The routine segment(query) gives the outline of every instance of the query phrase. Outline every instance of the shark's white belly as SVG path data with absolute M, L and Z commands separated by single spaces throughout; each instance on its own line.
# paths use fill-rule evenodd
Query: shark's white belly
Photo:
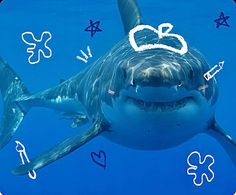
M 173 111 L 164 113 L 160 111 L 156 112 L 147 112 L 138 108 L 134 105 L 130 104 L 124 104 L 118 101 L 119 102 L 114 103 L 112 107 L 102 104 L 102 110 L 106 118 L 110 123 L 112 127 L 112 132 L 104 133 L 104 136 L 113 141 L 119 144 L 129 147 L 137 149 L 150 150 L 156 150 L 170 148 L 178 145 L 189 139 L 198 133 L 205 131 L 207 128 L 207 123 L 209 119 L 213 113 L 213 111 L 209 111 L 207 106 L 200 107 L 194 103 L 191 103 L 183 108 Z

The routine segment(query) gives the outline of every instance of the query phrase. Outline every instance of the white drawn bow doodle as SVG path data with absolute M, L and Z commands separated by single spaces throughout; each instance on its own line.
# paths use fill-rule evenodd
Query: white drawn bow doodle
M 172 24 L 168 23 L 163 23 L 158 26 L 158 29 L 153 28 L 152 26 L 146 25 L 139 25 L 132 29 L 129 33 L 129 40 L 131 45 L 134 49 L 136 51 L 142 51 L 146 50 L 159 48 L 169 50 L 178 53 L 182 55 L 188 52 L 188 48 L 187 44 L 182 36 L 181 36 L 177 34 L 168 33 L 172 30 L 173 26 Z M 156 44 L 158 43 L 152 44 L 146 44 L 138 46 L 135 40 L 134 35 L 136 32 L 144 30 L 145 29 L 147 29 L 152 31 L 156 33 L 160 39 L 164 37 L 174 37 L 178 39 L 182 45 L 182 47 L 181 49 L 177 49 L 167 45 L 163 44 Z M 163 28 L 167 28 L 164 32 Z

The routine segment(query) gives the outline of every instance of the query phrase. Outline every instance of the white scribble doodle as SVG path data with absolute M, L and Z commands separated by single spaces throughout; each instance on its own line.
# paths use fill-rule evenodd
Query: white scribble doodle
M 20 155 L 21 160 L 23 165 L 25 164 L 25 160 L 26 160 L 28 164 L 30 161 L 27 155 L 24 145 L 19 141 L 15 141 L 16 145 L 16 150 Z M 37 176 L 35 170 L 31 170 L 33 171 L 29 171 L 28 174 L 29 177 L 34 180 L 34 178 L 35 180 Z
M 31 64 L 38 64 L 36 63 L 40 62 L 41 54 L 42 54 L 44 58 L 50 58 L 52 55 L 52 51 L 47 45 L 48 41 L 51 40 L 52 36 L 50 32 L 46 31 L 44 31 L 41 35 L 40 39 L 36 39 L 33 33 L 31 32 L 26 32 L 22 33 L 22 38 L 23 42 L 30 46 L 30 47 L 27 48 L 27 53 L 31 54 L 30 55 L 28 59 L 28 62 Z M 44 41 L 44 48 L 39 48 L 36 46 L 41 45 L 38 43 L 42 43 L 40 42 Z
M 214 77 L 222 68 L 223 70 L 224 62 L 223 60 L 222 62 L 220 62 L 216 65 L 213 67 L 203 75 L 206 80 L 208 81 Z
M 189 168 L 187 170 L 187 174 L 190 175 L 194 175 L 193 182 L 196 186 L 200 186 L 202 185 L 204 181 L 204 176 L 208 182 L 211 182 L 214 178 L 214 173 L 211 168 L 215 161 L 213 157 L 214 156 L 209 155 L 209 154 L 205 156 L 203 160 L 202 159 L 200 153 L 198 151 L 194 151 L 188 156 L 187 160 L 187 164 L 188 162 Z M 208 163 L 208 171 L 207 173 L 203 172 L 200 176 L 196 173 L 200 166 L 206 163 L 207 163 Z M 193 156 L 197 154 L 198 160 L 197 164 L 193 163 L 191 163 L 191 159 L 196 159 L 196 156 L 194 158 Z M 207 158 L 209 160 L 206 162 Z M 210 162 L 212 163 L 209 163 Z
M 146 25 L 139 25 L 132 29 L 129 33 L 129 40 L 131 45 L 134 49 L 136 51 L 142 51 L 152 49 L 160 48 L 172 51 L 178 53 L 182 55 L 188 52 L 188 47 L 183 37 L 177 34 L 174 34 L 168 33 L 172 30 L 173 26 L 172 24 L 168 23 L 163 23 L 158 26 L 158 29 L 153 28 L 152 26 Z M 178 39 L 182 45 L 182 47 L 181 49 L 177 49 L 167 45 L 161 44 L 155 43 L 157 44 L 146 44 L 138 46 L 135 40 L 134 35 L 136 32 L 144 30 L 145 29 L 147 29 L 152 31 L 156 33 L 157 34 L 159 39 L 163 38 L 164 37 L 174 37 Z M 167 30 L 163 30 L 164 27 Z
M 81 50 L 80 51 L 84 58 L 80 57 L 81 56 L 76 56 L 77 59 L 82 61 L 86 63 L 88 62 L 88 58 L 92 58 L 93 57 L 89 46 L 87 46 L 88 55 L 86 54 Z

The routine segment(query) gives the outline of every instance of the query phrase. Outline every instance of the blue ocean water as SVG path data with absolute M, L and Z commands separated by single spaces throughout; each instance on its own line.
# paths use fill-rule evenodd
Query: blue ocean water
M 15 176 L 11 174 L 11 169 L 21 164 L 19 155 L 15 149 L 15 140 L 19 140 L 25 145 L 29 158 L 34 157 L 66 138 L 79 132 L 81 129 L 71 127 L 71 121 L 62 119 L 58 113 L 42 108 L 34 108 L 28 113 L 13 139 L 5 148 L 0 151 L 0 192 L 5 195 L 30 194 L 51 194 L 89 195 L 96 194 L 116 195 L 125 194 L 203 194 L 230 195 L 236 192 L 236 168 L 220 144 L 207 134 L 200 134 L 179 146 L 171 149 L 159 151 L 141 151 L 128 148 L 115 144 L 100 136 L 80 148 L 69 155 L 37 171 L 37 180 L 32 180 L 27 176 Z M 15 1 L 3 0 L 0 4 L 0 55 L 20 76 L 30 91 L 34 93 L 57 85 L 61 79 L 68 79 L 99 58 L 124 36 L 124 32 L 116 0 L 98 0 L 94 1 L 76 0 L 55 0 Z M 219 83 L 220 92 L 216 110 L 216 118 L 219 124 L 236 140 L 235 114 L 236 106 L 236 92 L 235 88 L 236 78 L 234 74 L 236 58 L 235 51 L 236 35 L 236 3 L 232 0 L 201 0 L 191 1 L 183 0 L 179 1 L 171 0 L 137 0 L 145 23 L 157 27 L 160 23 L 169 22 L 174 25 L 173 31 L 182 35 L 189 44 L 201 51 L 212 66 L 223 60 L 225 61 L 225 66 L 216 76 Z M 52 37 L 49 44 L 53 54 L 50 59 L 43 59 L 37 64 L 29 64 L 25 45 L 21 38 L 22 32 L 30 31 L 34 33 L 35 37 L 39 37 L 43 31 L 51 31 Z M 216 160 L 212 168 L 214 175 L 213 181 L 207 182 L 204 177 L 204 183 L 199 187 L 193 184 L 193 176 L 187 175 L 187 156 L 194 151 L 199 151 L 203 157 L 209 153 Z M 106 153 L 106 169 L 92 162 L 91 152 L 97 153 L 101 150 Z M 92 38 L 84 29 L 89 25 L 89 20 L 100 21 L 101 32 L 97 32 Z M 90 46 L 93 56 L 87 64 L 76 59 L 76 55 L 80 55 L 80 49 L 86 51 L 87 45 Z M 227 21 L 231 27 L 223 26 L 217 28 L 214 20 L 218 18 L 221 12 L 230 17 Z M 2 114 L 3 107 L 1 102 L 0 109 L 0 114 Z

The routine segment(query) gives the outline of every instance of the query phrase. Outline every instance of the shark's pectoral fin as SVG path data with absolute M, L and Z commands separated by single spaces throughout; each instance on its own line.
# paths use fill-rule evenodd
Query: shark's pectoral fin
M 76 128 L 83 125 L 84 123 L 85 125 L 88 121 L 88 120 L 87 116 L 82 114 L 78 114 L 78 116 L 77 114 L 73 120 L 72 124 L 71 125 L 72 128 Z
M 225 132 L 215 121 L 214 123 L 211 127 L 211 129 L 209 129 L 207 133 L 216 139 L 221 145 L 227 153 L 233 162 L 236 167 L 236 143 L 232 138 L 232 137 Z
M 36 170 L 45 166 L 61 158 L 75 150 L 89 141 L 104 131 L 108 128 L 106 124 L 100 120 L 96 120 L 93 124 L 91 128 L 83 134 L 80 134 L 67 139 L 61 143 L 55 146 L 49 150 L 37 157 L 31 160 L 30 159 L 30 163 L 23 165 L 20 166 L 12 170 L 12 173 L 16 175 L 21 175 L 29 173 L 27 172 L 29 171 Z
M 72 128 L 76 128 L 81 126 L 89 122 L 88 118 L 87 117 L 84 113 L 60 113 L 60 118 L 63 119 L 71 120 L 73 121 L 71 125 Z

